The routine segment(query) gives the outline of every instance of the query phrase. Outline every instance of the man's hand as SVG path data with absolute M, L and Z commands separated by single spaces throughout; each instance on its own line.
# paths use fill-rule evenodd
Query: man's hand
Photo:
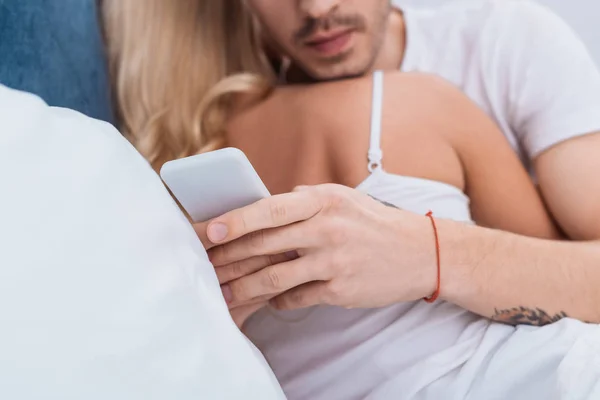
M 246 317 L 267 302 L 280 309 L 295 309 L 321 304 L 335 305 L 350 308 L 370 308 L 386 306 L 397 302 L 417 300 L 434 292 L 436 281 L 436 263 L 433 231 L 427 217 L 388 207 L 355 190 L 335 185 L 323 185 L 314 187 L 300 188 L 291 193 L 272 197 L 227 214 L 210 222 L 196 225 L 196 230 L 207 249 L 221 282 L 224 295 L 232 311 Z M 237 321 L 240 326 L 245 318 L 238 317 Z

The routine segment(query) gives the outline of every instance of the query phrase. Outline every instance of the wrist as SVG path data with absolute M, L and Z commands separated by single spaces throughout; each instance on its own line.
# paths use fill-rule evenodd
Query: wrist
M 413 289 L 411 299 L 415 300 L 435 298 L 444 299 L 446 287 L 449 278 L 447 268 L 447 257 L 454 244 L 448 239 L 453 237 L 456 223 L 438 218 L 433 214 L 431 219 L 426 215 L 403 211 L 402 220 L 395 224 L 399 230 L 396 237 L 405 238 L 415 238 L 410 245 L 415 253 L 407 260 L 406 251 L 400 251 L 397 263 L 413 269 L 411 280 Z M 403 275 L 399 279 L 404 281 L 407 277 Z M 438 272 L 438 261 L 440 268 Z M 438 247 L 439 249 L 439 260 L 438 257 Z M 402 273 L 406 274 L 406 270 Z
M 469 299 L 479 296 L 482 292 L 481 283 L 476 279 L 478 267 L 483 264 L 485 256 L 490 254 L 492 245 L 487 234 L 487 230 L 467 224 L 449 220 L 438 220 L 438 226 L 441 256 L 441 283 L 440 298 L 448 302 L 463 306 L 469 303 Z

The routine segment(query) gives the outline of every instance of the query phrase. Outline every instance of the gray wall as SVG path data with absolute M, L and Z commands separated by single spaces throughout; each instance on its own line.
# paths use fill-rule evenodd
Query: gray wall
M 540 3 L 548 6 L 564 18 L 577 32 L 587 45 L 598 64 L 600 67 L 600 0 L 536 0 Z M 459 0 L 393 0 L 398 4 L 409 4 L 413 6 L 432 6 L 449 3 L 453 1 L 461 1 Z M 482 2 L 487 0 L 478 0 Z

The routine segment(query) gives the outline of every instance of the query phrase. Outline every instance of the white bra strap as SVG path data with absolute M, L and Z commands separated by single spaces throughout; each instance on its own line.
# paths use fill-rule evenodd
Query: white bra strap
M 383 99 L 383 79 L 384 75 L 382 71 L 375 71 L 373 75 L 372 103 L 371 116 L 370 141 L 370 146 L 368 154 L 368 169 L 370 173 L 377 169 L 381 168 L 382 156 L 381 143 L 380 145 L 381 135 Z

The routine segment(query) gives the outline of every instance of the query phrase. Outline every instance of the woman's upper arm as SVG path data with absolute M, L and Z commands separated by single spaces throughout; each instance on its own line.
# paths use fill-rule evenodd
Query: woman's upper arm
M 557 238 L 561 236 L 553 220 L 547 211 L 542 199 L 532 180 L 516 153 L 495 123 L 462 93 L 453 88 L 449 91 L 447 101 L 450 106 L 447 110 L 455 147 L 463 164 L 466 184 L 465 190 L 471 201 L 471 209 L 474 220 L 480 225 L 534 237 Z

